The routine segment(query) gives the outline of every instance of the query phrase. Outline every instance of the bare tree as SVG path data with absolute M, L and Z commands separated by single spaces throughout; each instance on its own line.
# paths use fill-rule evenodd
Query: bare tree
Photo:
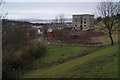
M 60 14 L 59 16 L 55 17 L 54 22 L 54 23 L 57 28 L 61 28 L 65 27 L 65 19 L 64 14 Z
M 1 0 L 0 3 L 0 9 L 3 2 L 3 0 Z M 1 11 L 0 13 L 0 20 L 1 18 Z
M 65 19 L 64 14 L 60 14 L 62 15 L 59 15 L 59 19 L 60 27 L 63 27 L 61 28 L 65 27 Z
M 60 14 L 62 15 L 59 15 L 59 23 L 65 23 L 65 21 L 64 14 Z
M 3 0 L 0 1 L 0 7 L 2 5 L 3 1 Z
M 1 8 L 2 4 L 7 3 L 2 0 L 0 0 L 0 9 L 1 7 L 0 15 L 0 19 L 6 19 L 8 14 L 8 12 L 6 12 Z
M 111 45 L 114 45 L 114 43 L 112 35 L 114 32 L 114 31 L 119 27 L 115 25 L 118 24 L 119 21 L 118 16 L 119 12 L 120 14 L 120 8 L 119 4 L 120 2 L 115 2 L 107 1 L 105 2 L 100 2 L 97 6 L 97 10 L 100 15 L 103 19 L 102 20 L 104 25 L 105 25 L 103 29 L 106 29 L 107 30 L 107 34 L 108 34 L 111 41 Z
M 59 22 L 58 17 L 55 17 L 54 21 L 53 19 L 53 25 L 54 23 L 55 27 L 58 27 L 58 22 L 59 24 L 58 20 Z
M 54 23 L 58 23 L 58 17 L 55 17 L 54 22 Z

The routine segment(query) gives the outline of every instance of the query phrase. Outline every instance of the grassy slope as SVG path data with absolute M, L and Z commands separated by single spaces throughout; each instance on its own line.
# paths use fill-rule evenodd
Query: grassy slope
M 117 62 L 118 64 L 117 56 L 118 46 L 117 44 L 113 46 L 108 46 L 107 48 L 101 49 L 97 51 L 87 55 L 79 58 L 80 57 L 71 60 L 62 64 L 56 65 L 51 66 L 53 67 L 48 67 L 41 69 L 33 70 L 23 75 L 21 76 L 25 78 L 26 78 L 30 77 L 28 78 L 72 78 L 70 77 L 75 78 L 79 77 L 78 78 L 82 77 L 83 79 L 83 77 L 88 78 L 96 77 L 97 78 L 101 77 L 102 79 L 102 77 L 113 78 L 118 77 L 117 74 L 118 74 L 117 70 L 118 72 Z M 54 57 L 58 56 L 57 55 L 60 51 L 59 50 L 55 52 L 56 54 L 55 56 L 47 58 L 51 61 L 49 58 L 54 59 L 52 60 L 57 60 Z M 68 50 L 67 51 L 65 47 L 66 53 Z M 82 48 L 81 50 L 83 50 Z M 72 49 L 73 51 L 73 48 Z
M 43 57 L 39 58 L 38 59 L 26 64 L 23 69 L 17 70 L 15 71 L 17 72 L 15 72 L 17 76 L 20 76 L 22 74 L 23 76 L 23 74 L 33 70 L 39 69 L 47 67 L 50 67 L 56 65 L 62 64 L 66 62 L 68 62 L 78 57 L 81 57 L 89 53 L 89 54 L 95 51 L 101 47 L 89 47 L 77 46 L 69 45 L 65 45 L 61 47 L 61 45 L 47 45 L 48 49 L 48 51 Z
M 48 45 L 48 50 L 49 48 L 47 55 L 46 53 L 45 57 L 43 57 L 35 61 L 34 65 L 36 65 L 40 63 L 47 64 L 47 63 L 51 63 L 57 61 L 63 60 L 68 58 L 71 57 L 80 56 L 78 55 L 82 54 L 86 52 L 87 53 L 88 52 L 92 52 L 96 50 L 98 48 L 96 47 L 85 47 L 75 46 L 71 46 L 65 45 L 61 47 L 60 45 Z

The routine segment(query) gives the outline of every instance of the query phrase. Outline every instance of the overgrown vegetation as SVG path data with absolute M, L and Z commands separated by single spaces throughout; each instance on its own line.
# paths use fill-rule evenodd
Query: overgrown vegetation
M 16 77 L 15 73 L 14 75 L 14 70 L 18 69 L 22 69 L 24 67 L 24 63 L 25 64 L 36 59 L 37 58 L 41 57 L 46 53 L 47 49 L 45 45 L 44 44 L 34 40 L 36 37 L 36 30 L 32 29 L 32 27 L 28 24 L 30 23 L 20 22 L 14 22 L 6 20 L 3 20 L 3 35 L 2 33 L 3 39 L 2 37 L 3 45 L 2 43 L 3 48 L 2 53 L 3 51 L 3 78 L 14 77 Z

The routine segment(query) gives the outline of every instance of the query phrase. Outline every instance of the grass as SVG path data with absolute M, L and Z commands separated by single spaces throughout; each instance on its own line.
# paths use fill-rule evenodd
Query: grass
M 52 63 L 53 65 L 49 67 L 45 67 L 41 68 L 37 67 L 37 68 L 26 73 L 20 76 L 23 78 L 117 78 L 118 76 L 118 60 L 117 56 L 118 50 L 118 45 L 116 44 L 113 46 L 109 46 L 101 48 L 99 47 L 89 47 L 71 46 L 67 46 L 67 45 L 62 47 L 58 45 L 50 45 L 48 46 L 49 50 L 45 57 L 39 59 L 32 63 L 33 66 L 31 67 L 39 66 L 39 64 L 46 64 Z M 55 64 L 52 62 L 56 62 L 60 60 L 65 60 L 63 59 L 67 60 L 63 63 L 61 64 Z M 85 55 L 80 56 L 78 55 L 84 54 L 86 53 L 90 53 Z M 64 53 L 64 57 L 63 55 Z
M 71 46 L 65 45 L 61 47 L 60 45 L 48 45 L 48 50 L 49 48 L 47 55 L 46 53 L 45 57 L 42 58 L 37 60 L 36 62 L 35 60 L 35 64 L 39 63 L 40 62 L 45 63 L 49 63 L 60 60 L 63 60 L 70 57 L 74 57 L 84 53 L 85 52 L 91 52 L 96 50 L 98 48 L 96 47 L 85 47 L 75 46 Z
M 70 61 L 78 57 L 79 57 L 79 58 L 83 56 L 91 53 L 95 51 L 101 47 L 89 47 L 70 45 L 62 45 L 64 46 L 58 45 L 47 45 L 48 51 L 43 57 L 38 58 L 38 59 L 31 62 L 25 64 L 25 66 L 21 69 L 19 71 L 19 69 L 15 71 L 17 77 L 18 77 L 24 74 L 25 73 L 26 73 L 32 70 L 41 69 L 48 68 L 52 66 L 62 64 Z
M 59 45 L 47 45 L 48 49 L 48 53 L 46 54 L 42 57 L 30 63 L 26 64 L 26 65 L 23 70 L 24 73 L 24 70 L 30 71 L 28 70 L 35 69 L 44 67 L 48 67 L 51 66 L 56 65 L 67 62 L 77 57 L 79 57 L 83 55 L 83 54 L 87 54 L 97 50 L 99 48 L 97 47 L 88 47 L 78 46 L 74 46 L 70 45 L 72 46 L 68 45 L 70 46 L 66 45 L 63 46 Z

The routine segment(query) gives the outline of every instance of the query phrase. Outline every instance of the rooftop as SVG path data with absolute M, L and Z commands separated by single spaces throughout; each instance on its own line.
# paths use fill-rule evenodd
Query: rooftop
M 95 16 L 92 14 L 73 14 L 73 16 L 87 16 L 85 15 Z

